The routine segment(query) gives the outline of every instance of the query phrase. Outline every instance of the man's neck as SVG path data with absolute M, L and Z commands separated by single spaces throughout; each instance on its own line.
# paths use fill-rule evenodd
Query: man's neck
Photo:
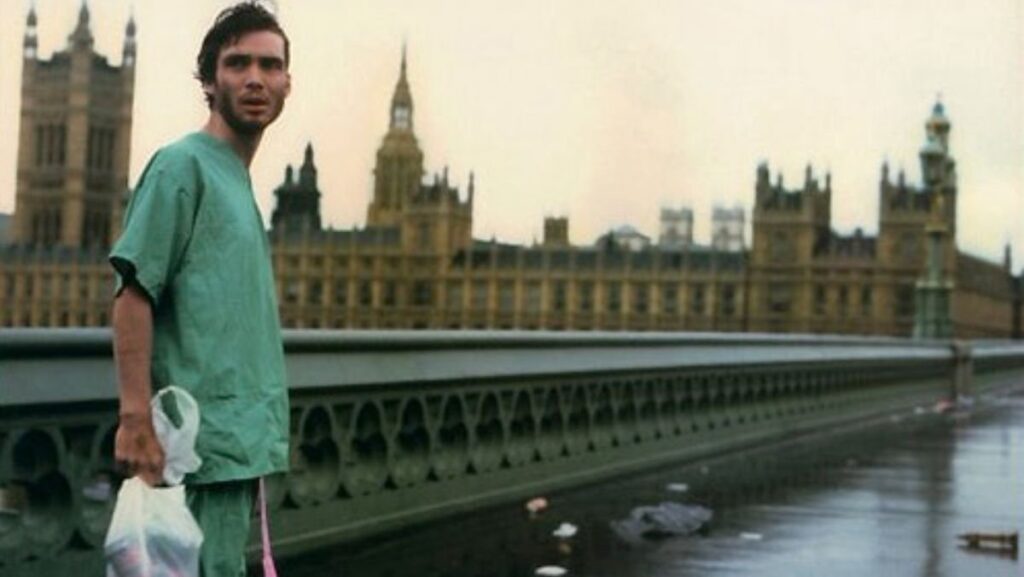
M 216 113 L 211 113 L 209 119 L 204 127 L 203 131 L 228 144 L 240 158 L 248 170 L 262 138 L 262 131 L 254 134 L 240 134 L 228 125 L 224 120 L 222 116 Z

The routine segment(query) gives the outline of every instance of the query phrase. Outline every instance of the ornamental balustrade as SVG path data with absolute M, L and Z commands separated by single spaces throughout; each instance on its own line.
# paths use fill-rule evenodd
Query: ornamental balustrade
M 290 331 L 284 336 L 291 402 L 291 472 L 271 479 L 270 507 L 277 554 L 286 555 L 471 511 L 481 507 L 566 488 L 672 462 L 694 459 L 798 434 L 861 422 L 965 393 L 977 394 L 1019 384 L 1024 373 L 1024 345 L 1002 342 L 950 343 L 877 338 L 702 334 Z M 100 574 L 102 543 L 120 480 L 112 456 L 116 419 L 116 389 L 109 331 L 103 330 L 0 330 L 0 575 Z

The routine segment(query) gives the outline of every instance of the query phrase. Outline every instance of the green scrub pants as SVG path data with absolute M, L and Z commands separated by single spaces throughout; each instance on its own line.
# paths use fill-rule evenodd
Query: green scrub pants
M 245 549 L 249 541 L 251 524 L 258 484 L 256 479 L 197 485 L 186 485 L 186 496 L 187 504 L 203 533 L 203 540 L 200 557 L 200 577 L 244 577 L 246 573 Z

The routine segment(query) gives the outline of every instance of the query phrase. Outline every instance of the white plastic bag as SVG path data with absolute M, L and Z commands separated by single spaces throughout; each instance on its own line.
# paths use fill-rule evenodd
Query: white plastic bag
M 194 399 L 185 391 L 176 387 L 165 387 L 151 402 L 155 431 L 165 454 L 163 477 L 169 488 L 152 488 L 137 476 L 127 480 L 121 486 L 104 545 L 107 562 L 107 577 L 199 577 L 199 557 L 203 536 L 185 501 L 184 487 L 179 485 L 185 474 L 197 470 L 201 462 L 194 449 L 199 423 L 198 408 Z M 173 392 L 182 424 L 177 428 L 163 409 L 162 398 Z
M 107 563 L 107 577 L 199 577 L 199 557 L 203 534 L 186 505 L 184 487 L 180 485 L 168 488 L 156 488 L 148 486 L 140 477 L 132 477 L 122 484 L 104 546 Z

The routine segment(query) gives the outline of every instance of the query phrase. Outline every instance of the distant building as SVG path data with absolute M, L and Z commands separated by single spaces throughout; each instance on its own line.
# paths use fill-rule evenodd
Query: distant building
M 736 252 L 745 250 L 745 210 L 741 207 L 730 208 L 715 207 L 712 214 L 711 231 L 711 244 L 712 248 L 719 251 Z
M 657 246 L 632 226 L 612 230 L 591 247 L 569 243 L 568 217 L 544 219 L 544 243 L 527 246 L 475 239 L 471 231 L 476 189 L 472 171 L 461 189 L 444 169 L 427 178 L 414 128 L 413 102 L 404 54 L 390 107 L 389 125 L 376 154 L 373 191 L 364 228 L 333 230 L 322 227 L 314 149 L 308 144 L 299 169 L 286 168 L 271 218 L 270 236 L 282 326 L 294 328 L 369 328 L 752 331 L 910 335 L 914 324 L 916 290 L 925 270 L 925 230 L 942 221 L 943 275 L 953 281 L 949 304 L 952 333 L 960 338 L 1020 336 L 1020 289 L 1007 264 L 997 265 L 957 251 L 955 241 L 957 191 L 955 165 L 948 146 L 949 123 L 939 103 L 926 123 L 927 142 L 921 152 L 923 183 L 909 186 L 901 173 L 894 183 L 883 165 L 878 236 L 841 236 L 831 229 L 831 179 L 819 182 L 808 169 L 802 189 L 786 190 L 780 175 L 774 184 L 766 164 L 757 167 L 751 247 L 743 249 L 743 211 L 722 212 L 720 243 L 707 248 L 692 244 L 692 214 L 668 215 L 681 224 L 669 240 L 664 222 Z M 0 248 L 0 326 L 100 326 L 108 324 L 113 275 L 105 257 L 120 220 L 126 182 L 135 45 L 135 24 L 127 24 L 122 67 L 114 67 L 94 52 L 84 4 L 68 48 L 48 61 L 37 61 L 35 11 L 27 19 L 16 211 L 13 217 L 13 243 Z
M 689 208 L 683 208 L 675 209 L 663 207 L 660 213 L 660 229 L 658 241 L 659 247 L 671 249 L 679 249 L 688 247 L 693 244 L 693 211 Z

